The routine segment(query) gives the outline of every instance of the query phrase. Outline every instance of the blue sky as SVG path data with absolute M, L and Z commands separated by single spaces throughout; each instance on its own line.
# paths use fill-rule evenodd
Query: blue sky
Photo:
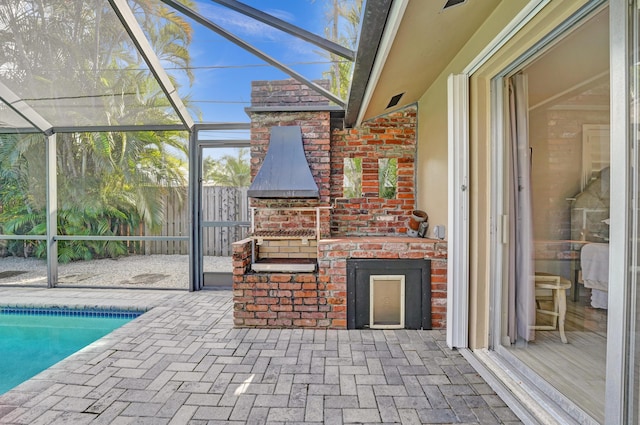
M 199 24 L 192 22 L 194 35 L 190 50 L 195 77 L 193 85 L 189 88 L 184 78 L 180 78 L 182 95 L 189 93 L 192 102 L 201 112 L 203 122 L 247 122 L 248 118 L 244 111 L 250 101 L 250 81 L 255 80 L 284 79 L 289 77 L 279 70 L 266 64 L 260 59 Z M 200 13 L 235 35 L 295 70 L 310 79 L 322 78 L 322 72 L 329 68 L 329 63 L 317 64 L 328 60 L 320 55 L 319 48 L 266 25 L 207 0 L 197 0 L 197 8 Z M 326 21 L 327 0 L 244 0 L 244 3 L 324 37 Z M 233 138 L 231 132 L 228 138 Z
M 250 122 L 244 109 L 250 105 L 251 80 L 277 80 L 291 77 L 207 28 L 186 18 L 193 28 L 193 39 L 189 49 L 195 78 L 191 86 L 183 71 L 171 69 L 172 64 L 165 64 L 166 71 L 178 80 L 180 96 L 201 113 L 199 117 L 191 110 L 196 122 Z M 194 0 L 198 12 L 234 35 L 311 80 L 323 78 L 322 74 L 330 68 L 329 60 L 318 47 L 208 0 Z M 327 14 L 334 0 L 240 0 L 246 4 L 325 38 L 325 28 L 328 24 Z M 201 134 L 201 139 L 222 139 L 249 140 L 249 130 L 227 130 Z M 204 156 L 219 158 L 224 155 L 237 156 L 237 148 L 205 149 Z

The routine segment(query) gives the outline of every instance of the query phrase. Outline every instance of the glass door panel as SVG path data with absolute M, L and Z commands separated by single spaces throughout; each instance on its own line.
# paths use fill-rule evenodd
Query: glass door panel
M 509 275 L 504 287 L 506 323 L 501 340 L 509 352 L 552 387 L 599 422 L 604 424 L 608 303 L 610 180 L 610 141 L 609 24 L 608 9 L 604 9 L 583 21 L 545 51 L 529 62 L 509 79 L 508 113 L 510 162 L 509 190 L 511 229 Z M 588 56 L 579 53 L 589 50 Z

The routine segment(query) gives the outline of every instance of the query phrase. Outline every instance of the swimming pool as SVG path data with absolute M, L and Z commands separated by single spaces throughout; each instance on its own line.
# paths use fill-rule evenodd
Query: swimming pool
M 4 393 L 107 334 L 142 314 L 142 311 L 108 310 L 53 308 L 0 307 L 0 369 L 0 394 Z

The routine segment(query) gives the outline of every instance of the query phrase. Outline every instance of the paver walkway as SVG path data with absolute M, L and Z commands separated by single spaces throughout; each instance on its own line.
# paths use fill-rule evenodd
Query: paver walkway
M 0 424 L 204 424 L 387 423 L 417 424 L 421 423 L 508 424 L 521 423 L 458 352 L 447 349 L 443 331 L 381 330 L 310 330 L 288 329 L 277 330 L 233 329 L 231 291 L 202 291 L 194 293 L 166 291 L 145 291 L 0 288 L 0 305 L 41 305 L 153 307 L 149 312 L 0 397 Z

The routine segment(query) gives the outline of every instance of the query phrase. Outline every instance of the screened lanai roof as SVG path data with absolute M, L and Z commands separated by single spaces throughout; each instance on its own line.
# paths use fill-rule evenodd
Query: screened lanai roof
M 248 121 L 244 109 L 250 105 L 251 81 L 294 78 L 310 85 L 328 98 L 339 108 L 345 107 L 344 95 L 334 95 L 312 82 L 324 77 L 329 70 L 341 63 L 354 60 L 357 32 L 348 27 L 333 28 L 332 0 L 271 0 L 267 2 L 259 0 L 180 0 L 11 0 L 0 5 L 0 101 L 0 131 L 37 131 L 50 132 L 103 130 L 117 128 L 189 129 L 197 122 L 237 122 Z M 340 33 L 337 44 L 326 40 L 333 30 Z

